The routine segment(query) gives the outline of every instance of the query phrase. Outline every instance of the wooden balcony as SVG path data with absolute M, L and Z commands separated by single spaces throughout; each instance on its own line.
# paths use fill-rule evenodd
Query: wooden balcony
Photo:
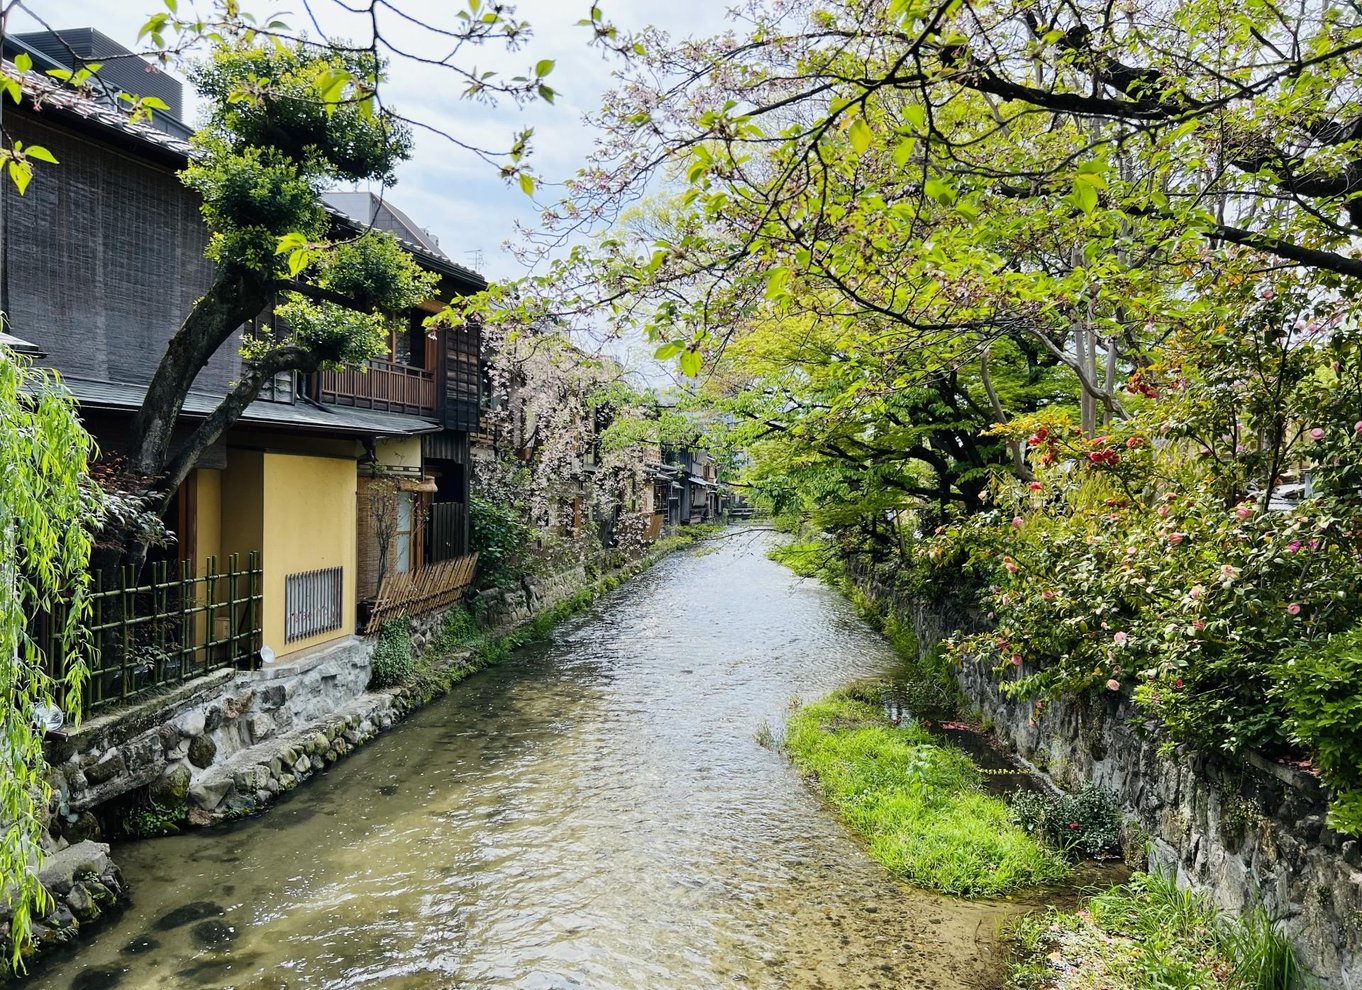
M 434 371 L 404 365 L 385 360 L 372 360 L 366 369 L 350 366 L 338 371 L 322 371 L 312 377 L 313 396 L 316 401 L 388 412 L 428 416 L 434 416 L 437 408 L 437 395 Z

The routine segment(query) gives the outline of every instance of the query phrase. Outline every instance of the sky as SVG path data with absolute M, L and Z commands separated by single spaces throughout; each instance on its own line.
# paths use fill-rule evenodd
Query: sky
M 519 129 L 534 127 L 532 167 L 548 182 L 559 181 L 576 171 L 592 147 L 592 134 L 582 117 L 598 106 L 619 63 L 588 45 L 590 31 L 575 24 L 588 15 L 592 0 L 518 0 L 515 15 L 531 24 L 533 35 L 516 54 L 490 48 L 471 51 L 466 61 L 510 75 L 520 74 L 544 58 L 557 63 L 546 81 L 559 93 L 553 106 L 541 101 L 522 110 L 507 102 L 494 107 L 460 98 L 462 86 L 448 71 L 393 57 L 384 99 L 408 117 L 435 125 L 471 143 L 497 148 L 508 147 Z M 516 184 L 506 185 L 493 167 L 438 136 L 417 130 L 412 158 L 403 165 L 387 198 L 437 237 L 441 247 L 454 261 L 479 270 L 490 279 L 507 279 L 523 273 L 518 261 L 504 247 L 517 222 L 534 227 L 539 212 Z M 597 0 L 607 18 L 627 30 L 653 24 L 676 38 L 713 35 L 725 29 L 728 0 Z M 163 8 L 158 0 L 25 0 L 36 15 L 55 28 L 92 27 L 136 50 L 138 31 L 149 15 Z M 431 56 L 438 50 L 438 39 L 388 12 L 380 31 L 405 50 Z M 349 21 L 338 0 L 312 0 L 312 11 L 328 34 L 368 39 L 367 20 Z M 403 11 L 430 24 L 449 24 L 466 0 L 391 0 Z M 247 0 L 245 6 L 259 17 L 276 13 L 293 28 L 308 24 L 301 0 Z M 19 7 L 7 27 L 11 33 L 42 29 L 33 17 Z M 195 5 L 180 0 L 179 13 L 186 14 Z M 208 0 L 198 0 L 201 10 L 211 10 Z

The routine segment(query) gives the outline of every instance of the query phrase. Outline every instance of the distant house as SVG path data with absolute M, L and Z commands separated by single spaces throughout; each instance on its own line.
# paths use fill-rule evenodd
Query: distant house
M 664 463 L 675 469 L 677 474 L 673 487 L 675 508 L 671 522 L 684 525 L 697 524 L 720 518 L 722 506 L 718 466 L 713 457 L 705 450 L 690 446 L 674 446 L 664 449 Z
M 478 422 L 479 333 L 469 326 L 427 332 L 421 322 L 451 298 L 485 288 L 482 276 L 454 262 L 406 215 L 366 192 L 329 195 L 337 227 L 357 230 L 371 224 L 393 234 L 419 264 L 440 276 L 438 296 L 414 311 L 394 315 L 387 354 L 365 367 L 278 377 L 216 446 L 204 453 L 165 519 L 179 541 L 151 563 L 186 560 L 185 578 L 225 572 L 233 554 L 247 591 L 227 593 L 215 579 L 194 594 L 228 596 L 195 620 L 199 641 L 172 643 L 173 673 L 237 659 L 223 654 L 266 647 L 280 658 L 354 634 L 361 603 L 379 595 L 378 580 L 468 553 L 469 437 Z M 24 196 L 5 182 L 0 307 L 9 315 L 8 333 L 64 377 L 102 451 L 115 453 L 169 339 L 212 278 L 197 198 L 175 176 L 191 155 L 184 124 L 158 111 L 154 125 L 132 123 L 107 102 L 53 90 L 5 111 L 5 126 L 14 138 L 49 148 L 61 164 L 37 169 Z M 180 83 L 90 29 L 60 33 L 75 49 L 106 60 L 101 75 L 130 90 L 146 79 L 173 109 L 182 105 Z M 242 370 L 236 338 L 220 348 L 197 378 L 183 412 L 182 430 L 208 414 Z M 28 35 L 4 40 L 6 58 L 27 52 L 40 73 L 62 47 Z M 129 685 L 127 672 L 95 682 L 97 691 L 129 692 L 157 679 L 139 666 L 138 683 Z M 394 518 L 378 520 L 372 490 L 381 478 L 392 492 L 384 501 Z

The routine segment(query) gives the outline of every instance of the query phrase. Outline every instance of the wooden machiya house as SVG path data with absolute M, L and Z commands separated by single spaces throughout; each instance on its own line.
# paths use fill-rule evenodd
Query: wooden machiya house
M 417 310 L 392 316 L 388 354 L 364 368 L 282 375 L 246 411 L 237 424 L 199 460 L 165 519 L 178 538 L 140 576 L 139 602 L 171 599 L 194 614 L 180 624 L 196 633 L 165 633 L 165 624 L 141 626 L 126 638 L 136 641 L 116 659 L 106 654 L 100 663 L 121 669 L 94 680 L 92 704 L 136 692 L 152 682 L 180 679 L 264 647 L 280 657 L 353 635 L 385 578 L 430 571 L 468 551 L 469 433 L 478 427 L 479 345 L 476 327 L 426 329 L 421 322 L 448 299 L 486 287 L 481 276 L 451 261 L 432 238 L 403 213 L 366 192 L 328 197 L 338 228 L 389 230 L 420 265 L 440 275 L 439 294 Z M 211 263 L 203 256 L 208 239 L 196 196 L 176 178 L 191 152 L 178 116 L 180 83 L 137 60 L 172 109 L 154 125 L 134 124 L 107 103 L 51 90 L 3 112 L 10 137 L 48 148 L 61 164 L 38 167 L 24 196 L 5 182 L 0 302 L 17 345 L 42 355 L 37 362 L 60 371 L 105 456 L 115 453 L 171 336 L 210 282 Z M 183 413 L 181 430 L 207 415 L 242 371 L 236 338 L 218 351 L 195 381 Z M 6 38 L 6 59 L 25 50 L 39 75 L 52 64 L 39 35 Z M 111 42 L 98 34 L 62 34 L 100 49 L 107 64 Z M 403 588 L 436 588 L 412 579 Z M 139 650 L 154 660 L 128 659 Z

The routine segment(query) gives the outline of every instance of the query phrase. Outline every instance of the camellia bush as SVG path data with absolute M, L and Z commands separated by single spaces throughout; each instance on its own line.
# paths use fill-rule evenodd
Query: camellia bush
M 954 645 L 957 653 L 994 657 L 1006 694 L 1039 700 L 1096 692 L 1125 694 L 1162 723 L 1174 739 L 1231 752 L 1251 748 L 1280 753 L 1302 744 L 1313 751 L 1325 744 L 1321 734 L 1290 731 L 1282 659 L 1347 630 L 1362 618 L 1362 354 L 1362 338 L 1342 306 L 1279 276 L 1230 291 L 1225 310 L 1236 317 L 1179 328 L 1152 364 L 1132 374 L 1127 391 L 1128 416 L 1105 433 L 1091 438 L 1058 411 L 1015 420 L 1003 432 L 1028 444 L 1035 477 L 997 483 L 990 510 L 937 531 L 925 554 L 958 569 L 962 555 L 984 587 L 979 604 L 991 614 L 990 630 Z M 1362 697 L 1362 675 L 1341 689 Z

